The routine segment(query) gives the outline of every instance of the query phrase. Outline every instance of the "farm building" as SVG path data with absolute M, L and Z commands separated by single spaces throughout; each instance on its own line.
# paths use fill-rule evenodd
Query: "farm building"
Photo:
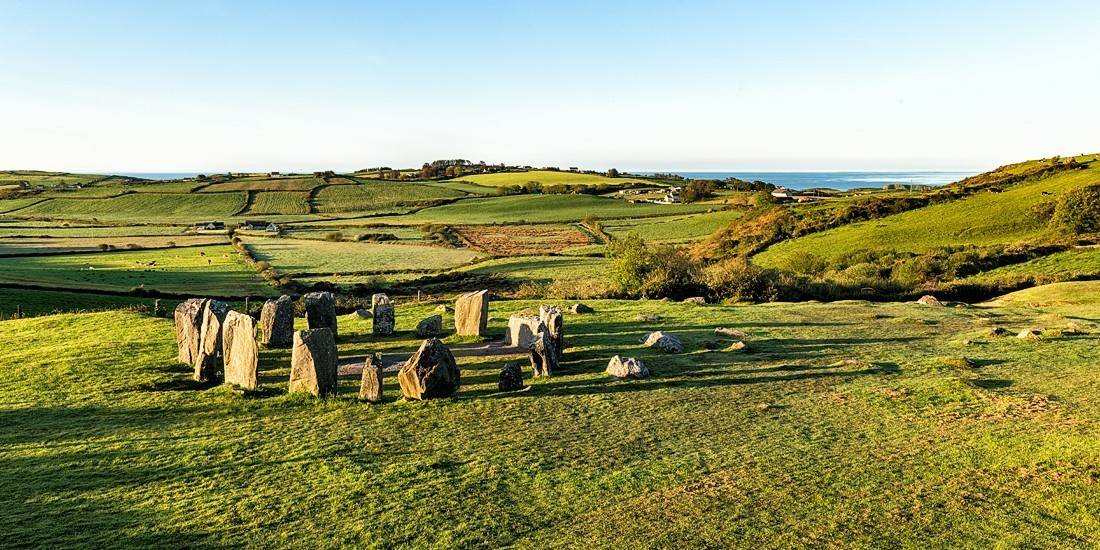
M 264 230 L 270 232 L 278 232 L 279 228 L 276 223 L 259 220 L 249 220 L 240 226 L 240 229 L 249 230 Z
M 793 195 L 791 191 L 784 187 L 779 187 L 772 191 L 771 194 L 773 197 L 784 200 L 792 199 Z
M 194 228 L 197 231 L 211 231 L 224 230 L 225 226 L 224 222 L 203 222 L 195 224 Z

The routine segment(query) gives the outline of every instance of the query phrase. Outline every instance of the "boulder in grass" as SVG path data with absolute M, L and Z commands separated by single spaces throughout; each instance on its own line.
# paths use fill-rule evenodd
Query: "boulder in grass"
M 304 295 L 303 300 L 306 312 L 307 327 L 311 330 L 326 328 L 330 330 L 334 339 L 338 336 L 337 321 L 334 296 L 328 292 L 313 292 Z
M 1026 340 L 1040 340 L 1042 335 L 1042 331 L 1038 329 L 1026 329 L 1019 332 L 1016 338 Z
M 710 339 L 700 341 L 700 347 L 704 349 L 713 350 L 718 348 L 718 341 Z
M 230 307 L 224 302 L 210 299 L 204 301 L 198 353 L 195 359 L 194 368 L 194 380 L 201 382 L 213 381 L 222 370 L 222 326 Z
M 684 351 L 684 347 L 681 341 L 676 337 L 662 331 L 658 331 L 649 334 L 644 341 L 644 345 L 669 353 L 680 353 Z
M 224 368 L 224 382 L 248 389 L 255 389 L 258 385 L 258 364 L 259 350 L 256 338 L 256 323 L 252 317 L 235 311 L 229 311 L 226 315 L 222 328 L 222 336 Z
M 944 305 L 937 299 L 931 295 L 926 295 L 922 297 L 916 302 L 924 305 L 937 307 L 941 307 Z
M 383 396 L 382 390 L 383 372 L 382 353 L 375 353 L 367 356 L 365 360 L 361 380 L 361 386 L 359 396 L 360 401 L 372 403 L 381 403 Z
M 288 391 L 292 393 L 301 392 L 310 394 L 316 397 L 324 397 L 337 394 L 337 376 L 338 354 L 333 332 L 326 328 L 295 331 L 291 355 L 291 370 Z
M 435 311 L 441 313 L 446 313 L 452 311 L 452 309 L 446 305 L 445 304 L 441 304 L 435 308 Z
M 269 347 L 286 347 L 292 345 L 294 328 L 294 307 L 292 299 L 286 294 L 274 300 L 267 300 L 261 311 L 260 322 L 261 342 Z
M 987 333 L 989 337 L 999 337 L 1007 335 L 1008 331 L 1002 327 L 996 326 L 990 328 Z
M 714 333 L 717 336 L 732 338 L 745 338 L 749 335 L 742 331 L 724 327 L 715 328 Z
M 507 330 L 504 342 L 505 346 L 527 349 L 534 343 L 537 334 L 540 328 L 543 324 L 540 318 L 534 315 L 514 314 L 509 319 Z
M 372 315 L 371 311 L 361 308 L 347 315 L 348 319 L 355 320 L 362 320 L 371 319 L 373 315 Z
M 684 300 L 683 299 L 683 303 L 698 305 L 706 305 L 706 299 L 703 297 L 691 297 Z
M 664 318 L 660 315 L 648 314 L 641 314 L 636 317 L 636 320 L 646 322 L 653 322 L 660 321 Z
M 589 314 L 594 313 L 593 308 L 582 303 L 577 303 L 569 308 L 569 311 L 575 314 Z
M 742 341 L 736 341 L 727 348 L 726 351 L 740 353 L 746 353 L 750 351 L 749 346 Z
M 415 331 L 418 336 L 423 338 L 440 336 L 443 332 L 442 317 L 441 315 L 434 315 L 420 321 L 417 325 Z
M 193 298 L 180 303 L 174 311 L 174 317 L 178 349 L 178 361 L 184 364 L 193 365 L 198 355 L 200 337 L 202 322 L 202 315 L 206 300 L 199 298 Z
M 499 392 L 509 392 L 522 390 L 524 388 L 521 368 L 517 363 L 509 363 L 504 365 L 500 371 L 499 377 L 498 388 Z
M 489 302 L 488 289 L 464 294 L 457 298 L 454 306 L 455 314 L 456 333 L 461 335 L 484 336 L 489 315 Z
M 534 377 L 547 376 L 551 376 L 558 368 L 559 364 L 558 359 L 558 355 L 553 338 L 544 325 L 540 325 L 540 329 L 533 342 L 530 347 L 529 355 Z
M 650 374 L 643 362 L 633 357 L 624 359 L 617 355 L 610 360 L 606 370 L 606 373 L 613 377 L 621 379 L 632 378 L 644 378 Z
M 416 353 L 407 362 L 397 375 L 402 392 L 407 399 L 422 400 L 449 397 L 459 390 L 460 384 L 460 372 L 451 351 L 438 339 L 432 338 L 424 341 Z

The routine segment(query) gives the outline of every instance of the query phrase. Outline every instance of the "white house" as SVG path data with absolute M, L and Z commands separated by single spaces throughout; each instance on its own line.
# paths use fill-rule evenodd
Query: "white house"
M 784 187 L 779 187 L 774 190 L 770 193 L 773 197 L 781 199 L 792 199 L 793 195 L 790 190 Z

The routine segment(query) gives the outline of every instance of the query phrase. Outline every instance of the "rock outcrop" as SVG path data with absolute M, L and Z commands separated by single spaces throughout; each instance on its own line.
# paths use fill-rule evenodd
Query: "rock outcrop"
M 226 315 L 222 328 L 222 344 L 224 363 L 224 382 L 248 389 L 255 389 L 258 385 L 258 366 L 259 350 L 256 338 L 256 322 L 251 316 L 234 311 L 229 311 Z
M 288 391 L 308 393 L 317 397 L 323 397 L 335 394 L 337 389 L 337 376 L 338 354 L 332 330 L 324 328 L 294 332 L 291 356 L 291 370 Z
M 489 303 L 488 290 L 482 290 L 461 295 L 455 302 L 455 314 L 456 334 L 461 335 L 468 335 L 481 336 L 485 334 L 489 313 Z
M 292 299 L 286 294 L 274 300 L 267 300 L 262 309 L 260 319 L 261 340 L 264 345 L 274 348 L 291 346 L 293 340 L 294 324 L 294 305 Z
M 941 307 L 944 305 L 937 299 L 931 295 L 926 295 L 917 300 L 918 303 L 925 305 L 937 307 Z
M 680 353 L 684 351 L 684 347 L 681 341 L 676 337 L 662 331 L 658 331 L 649 334 L 645 340 L 644 345 L 669 353 Z
M 407 399 L 420 400 L 449 397 L 459 390 L 460 382 L 460 372 L 450 350 L 440 340 L 432 338 L 424 341 L 419 349 L 398 373 L 398 380 L 403 394 Z

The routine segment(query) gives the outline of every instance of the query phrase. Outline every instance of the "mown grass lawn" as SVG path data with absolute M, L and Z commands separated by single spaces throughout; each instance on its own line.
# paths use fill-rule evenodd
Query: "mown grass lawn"
M 341 395 L 323 402 L 286 395 L 287 351 L 265 349 L 260 363 L 265 391 L 245 395 L 190 383 L 188 366 L 176 364 L 172 322 L 126 312 L 57 316 L 0 323 L 6 377 L 0 378 L 0 528 L 9 542 L 24 546 L 504 547 L 710 547 L 1087 546 L 1100 538 L 1097 474 L 1100 469 L 1100 372 L 1095 308 L 1063 304 L 1057 310 L 989 307 L 931 308 L 910 304 L 779 304 L 739 307 L 697 306 L 659 302 L 597 301 L 595 315 L 565 318 L 567 350 L 561 375 L 532 381 L 529 393 L 496 394 L 497 371 L 507 357 L 480 358 L 459 354 L 464 386 L 456 398 L 428 403 L 400 403 L 394 376 L 386 379 L 384 404 L 372 406 L 355 401 L 356 378 L 341 380 Z M 435 306 L 400 303 L 397 336 L 370 337 L 370 321 L 341 321 L 341 353 L 348 357 L 375 350 L 399 355 L 418 344 L 408 331 Z M 705 351 L 697 346 L 718 325 L 745 330 L 753 354 Z M 611 354 L 638 355 L 654 372 L 646 380 L 616 382 L 601 374 Z M 636 340 L 655 328 L 681 335 L 689 352 L 664 356 L 638 346 Z M 1041 343 L 983 336 L 991 323 L 1015 329 L 1043 325 L 1049 336 Z M 537 302 L 495 302 L 491 332 L 500 335 L 509 314 L 535 306 Z M 1090 326 L 1087 335 L 1059 335 L 1050 330 L 1073 320 Z M 663 315 L 661 323 L 639 322 L 639 313 Z

